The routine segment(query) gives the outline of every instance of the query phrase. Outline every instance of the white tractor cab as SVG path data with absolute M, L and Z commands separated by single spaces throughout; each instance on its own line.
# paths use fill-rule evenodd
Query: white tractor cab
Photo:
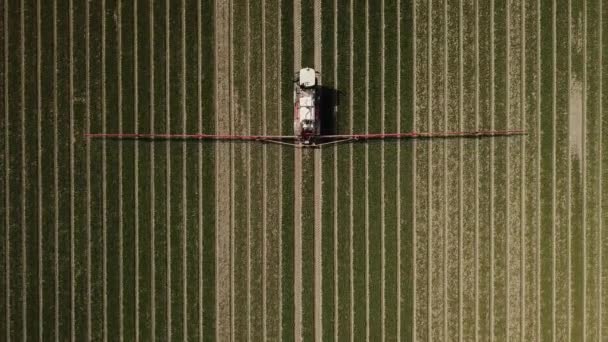
M 319 94 L 318 87 L 319 85 L 318 74 L 313 68 L 304 68 L 295 74 L 294 87 L 294 134 L 305 144 L 310 144 L 313 137 L 320 134 L 320 125 Z

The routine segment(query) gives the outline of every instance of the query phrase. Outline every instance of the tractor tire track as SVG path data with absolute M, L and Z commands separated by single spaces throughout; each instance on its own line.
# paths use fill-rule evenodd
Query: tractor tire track
M 216 334 L 215 338 L 219 340 L 229 340 L 232 336 L 232 293 L 233 289 L 232 256 L 232 241 L 231 195 L 232 191 L 231 181 L 232 173 L 225 170 L 231 170 L 232 147 L 228 145 L 217 144 L 215 153 L 216 157 L 215 171 L 216 223 L 215 227 L 216 233 L 215 259 L 216 267 L 215 283 L 216 295 L 216 301 L 215 305 L 216 319 L 215 325 Z M 231 23 L 231 2 L 216 1 L 214 6 L 216 31 L 215 42 L 215 78 L 216 90 L 215 109 L 216 113 L 215 120 L 216 132 L 220 134 L 230 132 L 231 122 L 232 117 L 230 100 L 231 88 L 231 80 L 230 71 L 232 66 Z
M 294 176 L 294 272 L 294 307 L 295 311 L 294 316 L 294 339 L 299 342 L 302 338 L 303 311 L 302 294 L 303 290 L 302 259 L 302 176 L 302 149 L 295 149 Z M 302 56 L 301 35 L 302 30 L 301 23 L 301 16 L 302 6 L 300 0 L 294 0 L 293 4 L 294 56 L 294 70 L 299 70 L 301 67 L 301 54 Z
M 323 336 L 323 314 L 322 310 L 323 298 L 323 289 L 322 285 L 323 281 L 322 275 L 323 269 L 322 259 L 323 255 L 322 244 L 323 231 L 322 220 L 323 197 L 322 188 L 323 177 L 322 168 L 323 153 L 321 149 L 314 150 L 314 255 L 314 317 L 315 341 L 321 341 Z M 321 60 L 322 50 L 321 29 L 322 31 L 321 4 L 321 0 L 314 0 L 314 67 L 322 76 L 322 62 Z M 321 78 L 319 80 L 323 85 Z

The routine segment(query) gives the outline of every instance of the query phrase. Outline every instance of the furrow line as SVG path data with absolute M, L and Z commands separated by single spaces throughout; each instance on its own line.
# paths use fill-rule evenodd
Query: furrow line
M 134 214 L 135 218 L 134 223 L 135 267 L 135 292 L 134 296 L 135 306 L 134 314 L 135 326 L 135 341 L 139 342 L 140 338 L 140 288 L 140 266 L 139 243 L 139 228 L 140 230 L 139 218 L 139 141 L 136 141 L 134 148 Z M 133 72 L 134 84 L 134 89 L 133 93 L 134 99 L 134 132 L 139 134 L 139 93 L 138 52 L 139 48 L 138 39 L 138 0 L 133 0 L 133 11 L 134 31 L 133 35 L 134 43 L 133 47 L 134 51 L 134 68 Z
M 25 127 L 25 40 L 24 25 L 25 21 L 24 16 L 24 0 L 21 0 L 20 7 L 20 48 L 21 52 L 20 71 L 20 78 L 21 116 L 21 189 L 22 197 L 21 195 L 22 237 L 21 255 L 22 263 L 22 272 L 21 276 L 22 292 L 22 315 L 23 333 L 24 339 L 27 339 L 27 288 L 26 284 L 27 266 L 27 251 L 26 253 L 27 239 L 26 208 L 26 180 L 25 164 L 26 160 Z
M 124 252 L 123 248 L 124 240 L 124 218 L 123 207 L 124 203 L 123 198 L 124 194 L 123 165 L 123 141 L 119 139 L 118 146 L 118 167 L 119 171 L 118 176 L 118 209 L 119 213 L 118 232 L 119 246 L 118 250 L 119 270 L 119 296 L 118 300 L 119 304 L 119 341 L 124 341 Z M 123 89 L 122 66 L 123 51 L 122 36 L 122 0 L 118 0 L 117 7 L 117 17 L 116 19 L 118 28 L 117 36 L 118 62 L 117 60 L 118 80 L 117 88 L 118 94 L 118 129 L 119 133 L 123 133 Z
M 41 8 L 40 0 L 37 0 L 36 7 L 36 37 L 36 45 L 37 64 L 36 68 L 37 82 L 37 178 L 37 184 L 38 196 L 37 200 L 38 214 L 37 220 L 38 228 L 38 261 L 37 259 L 38 272 L 38 341 L 43 339 L 43 275 L 43 268 L 42 255 L 43 251 L 42 232 L 42 224 L 43 220 L 42 209 L 42 145 L 41 141 L 42 131 L 42 111 L 41 80 L 42 76 L 41 67 Z M 88 62 L 88 56 L 89 52 L 88 47 L 88 14 L 87 17 L 86 26 L 87 52 L 87 94 L 88 96 Z M 90 148 L 87 143 L 87 170 L 90 170 Z M 90 128 L 88 98 L 87 96 L 87 130 Z M 87 194 L 90 199 L 89 176 L 90 172 L 87 172 Z M 87 217 L 90 218 L 90 207 L 87 205 Z M 87 316 L 87 326 L 89 326 L 90 320 L 90 313 Z M 87 297 L 89 298 L 90 291 L 87 291 Z M 90 232 L 90 224 L 87 231 Z M 87 3 L 87 14 L 88 12 L 88 1 Z M 87 275 L 90 275 L 89 271 L 87 271 Z M 86 269 L 90 270 L 90 266 Z M 89 285 L 86 289 L 90 289 Z
M 187 144 L 182 142 L 182 204 L 182 269 L 182 300 L 183 338 L 188 339 L 188 305 L 189 307 L 187 282 L 188 268 L 187 242 L 188 240 L 188 219 L 187 185 L 187 149 Z M 186 55 L 186 21 L 185 0 L 181 1 L 181 18 L 182 23 L 181 27 L 182 35 L 181 47 L 182 51 L 182 58 L 181 62 L 182 66 L 182 86 L 181 90 L 182 120 L 182 133 L 187 134 L 187 116 L 186 99 L 187 95 L 186 88 L 186 72 L 187 68 Z
M 166 300 L 167 306 L 166 319 L 167 323 L 166 330 L 167 340 L 172 340 L 172 273 L 171 265 L 172 261 L 171 216 L 171 164 L 170 153 L 171 141 L 165 142 L 165 159 L 166 167 L 165 174 L 166 184 L 165 189 L 166 193 L 165 208 L 166 250 L 166 268 L 167 272 L 166 277 Z M 171 134 L 171 99 L 170 84 L 171 80 L 170 75 L 171 58 L 170 19 L 170 0 L 166 0 L 165 3 L 165 45 L 165 56 L 166 60 L 165 69 L 165 110 L 166 130 L 167 134 Z
M 6 328 L 5 335 L 6 341 L 10 341 L 10 323 L 11 319 L 10 314 L 10 236 L 9 228 L 10 222 L 10 189 L 9 174 L 10 170 L 8 161 L 5 164 L 5 229 L 5 280 L 6 286 L 5 291 L 6 309 L 5 324 Z M 8 81 L 8 45 L 8 3 L 4 3 L 4 75 L 4 94 L 5 110 L 4 114 L 5 118 L 5 132 L 4 136 L 5 142 L 5 155 L 8 160 L 9 154 L 9 110 L 8 97 L 10 85 Z
M 386 306 L 385 302 L 386 298 L 386 287 L 385 283 L 386 275 L 386 258 L 385 225 L 386 221 L 385 216 L 385 177 L 385 142 L 382 140 L 381 145 L 381 210 L 380 214 L 381 216 L 381 243 L 381 291 L 380 295 L 381 299 L 381 340 L 386 341 Z M 385 46 L 385 9 L 384 11 L 385 1 L 381 0 L 381 56 L 380 60 L 381 66 L 380 84 L 381 84 L 381 131 L 384 135 L 385 129 Z

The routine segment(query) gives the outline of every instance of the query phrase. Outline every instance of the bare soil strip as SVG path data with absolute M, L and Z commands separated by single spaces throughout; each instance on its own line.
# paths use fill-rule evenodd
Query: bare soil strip
M 294 339 L 299 342 L 302 337 L 302 321 L 303 311 L 302 294 L 303 288 L 302 265 L 302 172 L 302 149 L 295 149 L 294 178 L 294 239 L 295 243 L 294 250 L 294 301 L 295 305 L 294 322 Z M 294 46 L 294 70 L 299 70 L 301 66 L 301 56 L 302 52 L 301 43 L 301 0 L 294 0 L 293 4 Z
M 322 149 L 314 150 L 314 215 L 315 219 L 314 242 L 314 257 L 315 261 L 314 272 L 314 317 L 315 337 L 316 341 L 322 341 L 322 327 L 323 323 L 322 302 L 323 291 L 322 284 L 322 270 L 323 272 L 322 257 L 323 253 L 322 248 L 322 238 L 323 234 L 322 219 L 322 208 L 323 204 L 322 185 Z M 322 65 L 321 58 L 322 52 L 321 29 L 321 0 L 314 0 L 314 59 L 315 69 L 322 74 Z
M 315 213 L 315 234 L 314 245 L 315 273 L 314 277 L 315 297 L 314 295 L 315 301 L 314 317 L 315 323 L 315 338 L 318 342 L 322 340 L 322 326 L 323 322 L 322 303 L 323 290 L 322 287 L 322 229 L 322 206 L 323 202 L 322 197 L 322 176 L 321 172 L 322 168 L 322 159 L 321 150 L 314 150 L 314 157 L 315 179 L 314 185 L 315 199 L 314 215 Z
M 231 340 L 231 295 L 232 289 L 231 274 L 232 270 L 231 261 L 231 236 L 232 226 L 230 200 L 231 185 L 230 180 L 231 174 L 225 170 L 230 170 L 230 145 L 216 144 L 216 168 L 215 172 L 216 180 L 216 281 L 216 340 Z M 230 101 L 230 58 L 231 54 L 230 37 L 230 4 L 223 1 L 216 1 L 215 6 L 216 33 L 215 46 L 215 68 L 216 100 L 215 104 L 216 116 L 216 133 L 226 133 L 230 131 L 231 108 Z

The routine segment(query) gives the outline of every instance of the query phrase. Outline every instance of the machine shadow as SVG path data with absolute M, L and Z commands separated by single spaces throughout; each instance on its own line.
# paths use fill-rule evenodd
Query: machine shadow
M 325 86 L 319 86 L 318 90 L 319 92 L 319 108 L 321 113 L 320 132 L 321 135 L 331 135 L 338 134 L 337 119 L 338 106 L 340 101 L 340 91 L 331 87 Z

